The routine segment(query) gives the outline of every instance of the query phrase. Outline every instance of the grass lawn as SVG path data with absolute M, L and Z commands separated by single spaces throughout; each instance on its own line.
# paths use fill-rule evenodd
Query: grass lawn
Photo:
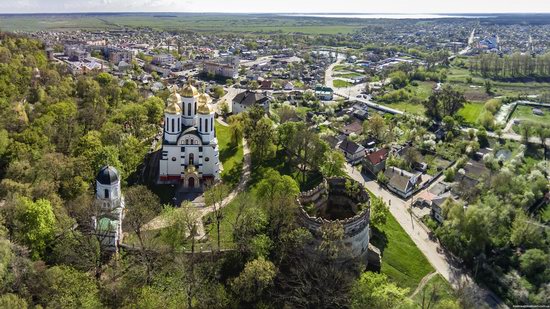
M 353 84 L 349 82 L 343 80 L 337 79 L 336 78 L 333 82 L 334 87 L 339 88 L 344 88 L 352 86 Z
M 238 202 L 239 198 L 237 195 L 234 200 L 222 209 L 223 217 L 220 226 L 220 244 L 222 248 L 234 248 L 233 237 L 233 225 L 237 216 L 238 206 Z M 217 246 L 217 231 L 215 218 L 213 212 L 203 218 L 204 225 L 205 231 L 209 238 L 211 246 Z
M 439 274 L 438 274 L 427 282 L 423 289 L 418 292 L 412 299 L 412 300 L 421 307 L 423 298 L 424 298 L 424 303 L 426 306 L 433 294 L 433 300 L 431 300 L 431 304 L 430 308 L 438 308 L 438 303 L 439 305 L 442 301 L 449 300 L 456 301 L 457 297 L 455 296 L 454 291 L 450 284 Z
M 218 140 L 220 159 L 223 165 L 222 179 L 232 186 L 236 185 L 240 178 L 243 165 L 243 148 L 242 141 L 239 141 L 238 145 L 232 145 L 231 140 L 232 135 L 230 128 L 217 123 L 215 124 L 216 134 Z
M 333 75 L 336 77 L 343 78 L 344 78 L 353 79 L 351 78 L 360 77 L 364 75 L 358 73 L 352 72 L 350 73 L 342 73 Z
M 416 104 L 405 102 L 398 102 L 396 103 L 381 104 L 379 105 L 384 105 L 389 107 L 395 109 L 405 112 L 410 113 L 417 115 L 424 115 L 425 111 L 424 105 L 420 104 Z
M 412 293 L 423 277 L 434 270 L 430 263 L 395 219 L 393 215 L 389 215 L 386 224 L 382 227 L 381 231 L 372 237 L 372 243 L 382 251 L 382 273 L 386 274 L 390 279 L 402 287 L 410 289 L 410 293 Z
M 484 104 L 482 103 L 470 102 L 472 103 L 466 103 L 463 108 L 458 111 L 458 114 L 464 118 L 466 123 L 470 125 L 474 125 L 477 124 L 478 117 L 479 117 L 483 110 Z
M 515 118 L 539 124 L 550 124 L 550 108 L 539 108 L 544 112 L 544 116 L 540 116 L 533 114 L 533 107 L 524 105 L 518 105 L 515 110 L 511 118 Z

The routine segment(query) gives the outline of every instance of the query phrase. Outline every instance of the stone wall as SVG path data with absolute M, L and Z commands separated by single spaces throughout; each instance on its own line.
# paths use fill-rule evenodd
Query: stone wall
M 353 256 L 362 256 L 367 253 L 369 241 L 370 205 L 368 192 L 359 184 L 358 191 L 351 194 L 345 187 L 346 178 L 328 178 L 315 188 L 306 192 L 301 193 L 298 199 L 299 205 L 305 205 L 313 202 L 317 207 L 322 207 L 327 201 L 329 195 L 333 194 L 345 196 L 354 202 L 365 204 L 360 212 L 352 217 L 341 220 L 335 220 L 340 222 L 343 226 L 345 235 L 343 240 L 351 249 Z M 298 219 L 301 225 L 305 227 L 313 233 L 317 238 L 321 238 L 321 225 L 334 222 L 320 217 L 311 216 L 300 206 Z

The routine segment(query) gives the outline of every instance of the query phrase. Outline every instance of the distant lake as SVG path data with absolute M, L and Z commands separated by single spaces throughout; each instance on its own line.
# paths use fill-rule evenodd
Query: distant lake
M 298 16 L 307 17 L 330 18 L 338 18 L 361 19 L 435 19 L 458 18 L 467 18 L 471 19 L 478 18 L 485 18 L 496 17 L 494 16 L 470 15 L 455 15 L 433 14 L 282 14 L 285 16 Z

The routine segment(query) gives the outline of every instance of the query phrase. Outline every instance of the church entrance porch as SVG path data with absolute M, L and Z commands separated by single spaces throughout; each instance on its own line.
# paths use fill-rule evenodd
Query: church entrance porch
M 199 176 L 197 171 L 194 165 L 189 165 L 185 170 L 181 177 L 182 184 L 184 190 L 193 191 L 199 190 L 201 189 L 201 185 Z

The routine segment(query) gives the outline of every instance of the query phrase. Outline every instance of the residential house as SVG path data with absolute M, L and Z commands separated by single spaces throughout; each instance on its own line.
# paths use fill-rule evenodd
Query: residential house
M 270 99 L 266 95 L 248 90 L 238 94 L 232 101 L 232 113 L 237 114 L 247 110 L 253 106 L 257 105 L 261 106 L 267 111 L 269 107 L 269 103 Z
M 381 171 L 383 171 L 385 167 L 385 163 L 389 153 L 388 149 L 383 148 L 379 150 L 366 155 L 363 161 L 362 160 L 363 165 L 363 169 L 370 172 L 371 174 L 376 175 Z
M 345 139 L 340 143 L 339 148 L 344 153 L 347 160 L 352 165 L 360 163 L 362 159 L 365 155 L 365 148 L 361 145 L 354 142 L 348 139 Z
M 385 177 L 389 180 L 387 186 L 389 190 L 403 198 L 407 198 L 411 196 L 414 191 L 415 187 L 419 182 L 421 175 L 420 173 L 416 174 L 411 173 L 407 171 L 392 166 L 387 168 L 384 173 Z
M 320 100 L 325 101 L 329 101 L 333 100 L 334 95 L 334 91 L 332 88 L 328 87 L 316 87 L 315 90 L 315 96 Z
M 353 133 L 357 135 L 360 135 L 363 131 L 363 127 L 362 123 L 358 119 L 354 119 L 351 123 L 346 125 L 343 127 L 341 132 L 346 135 L 348 136 Z

